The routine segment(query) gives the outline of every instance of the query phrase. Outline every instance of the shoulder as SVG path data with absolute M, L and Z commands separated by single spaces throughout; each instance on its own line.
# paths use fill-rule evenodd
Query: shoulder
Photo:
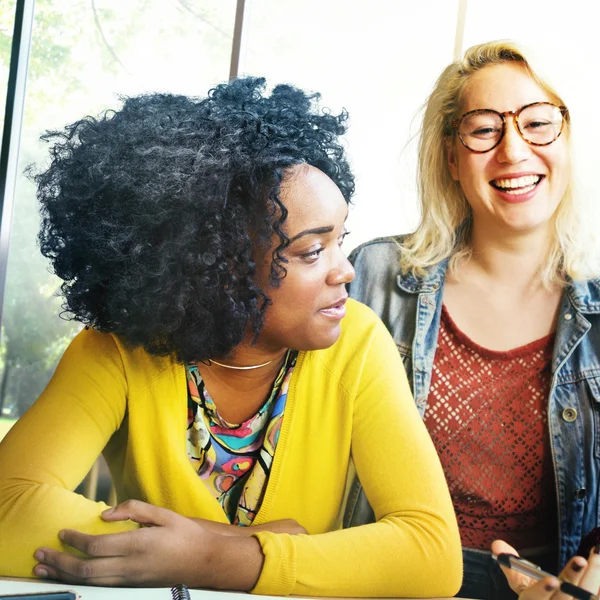
M 401 253 L 401 246 L 405 236 L 403 235 L 379 237 L 359 245 L 350 252 L 349 259 L 355 267 L 358 265 L 379 263 L 383 259 L 389 261 L 394 261 L 399 264 Z
M 576 281 L 571 280 L 566 287 L 566 291 L 572 303 L 580 312 L 588 314 L 600 314 L 600 278 L 591 278 L 586 280 Z
M 100 332 L 91 328 L 86 327 L 77 334 L 70 343 L 65 353 L 65 358 L 71 358 L 78 361 L 85 360 L 86 358 L 105 359 L 113 359 L 118 358 L 119 354 L 118 346 L 115 337 L 110 334 Z
M 175 366 L 175 361 L 170 357 L 153 356 L 142 347 L 134 347 L 126 343 L 116 335 L 109 333 L 104 333 L 91 328 L 84 328 L 73 339 L 65 352 L 61 361 L 63 368 L 75 368 L 79 370 L 110 371 L 119 371 L 129 379 L 137 375 L 148 380 L 166 371 L 171 371 Z
M 349 256 L 349 260 L 353 264 L 355 271 L 355 277 L 348 287 L 349 292 L 352 297 L 373 307 L 374 296 L 386 295 L 395 289 L 400 270 L 401 246 L 403 236 L 377 238 L 363 244 L 353 250 Z
M 362 341 L 373 336 L 375 331 L 381 327 L 384 327 L 380 319 L 372 309 L 364 304 L 349 297 L 347 304 L 347 311 L 345 319 L 342 322 L 342 332 L 339 339 L 336 344 L 346 345 Z
M 306 352 L 305 365 L 311 373 L 310 378 L 314 385 L 319 379 L 318 373 L 326 379 L 333 380 L 342 386 L 346 391 L 351 393 L 366 370 L 374 368 L 373 352 L 378 354 L 382 352 L 394 359 L 399 356 L 390 334 L 381 320 L 371 308 L 350 298 L 346 305 L 347 311 L 341 325 L 341 335 L 330 348 Z

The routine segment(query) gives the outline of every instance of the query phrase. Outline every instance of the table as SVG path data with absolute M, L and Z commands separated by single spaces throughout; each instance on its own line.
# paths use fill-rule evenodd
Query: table
M 83 600 L 171 600 L 170 588 L 126 588 L 83 586 L 45 582 L 34 579 L 21 579 L 0 577 L 0 595 L 49 591 L 70 590 L 77 591 Z M 232 592 L 209 590 L 190 590 L 191 600 L 241 600 L 241 592 Z M 282 597 L 270 596 L 248 595 L 249 600 L 254 599 L 275 600 Z M 355 600 L 357 599 L 337 598 L 334 600 Z M 433 600 L 446 600 L 444 599 L 429 599 Z
M 169 588 L 123 588 L 84 586 L 59 583 L 42 582 L 32 579 L 0 578 L 0 596 L 10 594 L 37 593 L 47 591 L 75 590 L 80 596 L 82 600 L 173 600 Z M 207 590 L 190 590 L 190 595 L 193 600 L 240 600 L 240 593 L 230 592 L 223 592 Z M 266 595 L 257 598 L 268 598 Z

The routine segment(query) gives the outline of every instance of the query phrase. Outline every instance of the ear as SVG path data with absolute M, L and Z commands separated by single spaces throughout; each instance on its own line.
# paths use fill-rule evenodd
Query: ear
M 445 144 L 446 154 L 448 165 L 449 170 L 452 177 L 455 181 L 459 181 L 458 160 L 456 149 L 454 141 L 450 138 L 446 138 Z

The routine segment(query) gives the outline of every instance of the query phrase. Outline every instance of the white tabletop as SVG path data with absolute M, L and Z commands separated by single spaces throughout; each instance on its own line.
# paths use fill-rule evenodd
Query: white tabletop
M 71 590 L 75 591 L 81 596 L 81 600 L 136 600 L 172 600 L 170 588 L 129 588 L 82 586 L 68 584 L 44 582 L 34 579 L 17 579 L 0 577 L 0 596 L 11 594 L 37 593 L 41 592 Z M 190 590 L 191 600 L 240 600 L 243 593 L 208 590 Z M 250 599 L 284 600 L 284 597 L 270 596 L 248 595 Z M 347 598 L 337 598 L 334 600 L 356 600 Z M 437 598 L 429 600 L 448 600 Z M 377 600 L 365 598 L 361 600 Z
M 124 588 L 85 586 L 57 583 L 53 583 L 30 580 L 18 580 L 7 578 L 0 578 L 0 599 L 2 595 L 32 593 L 69 590 L 75 591 L 81 596 L 81 600 L 129 600 L 173 600 L 169 588 Z M 193 600 L 240 600 L 240 594 L 233 592 L 223 592 L 204 590 L 190 590 L 190 595 Z M 264 595 L 256 598 L 270 598 Z

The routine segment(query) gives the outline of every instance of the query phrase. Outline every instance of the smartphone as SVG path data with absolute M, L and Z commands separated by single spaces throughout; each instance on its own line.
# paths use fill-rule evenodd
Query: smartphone
M 0 595 L 0 600 L 79 600 L 81 597 L 75 592 L 71 590 L 66 590 L 62 591 L 32 592 L 25 593 L 4 595 Z
M 553 575 L 543 570 L 537 565 L 525 559 L 506 553 L 502 553 L 497 555 L 492 554 L 493 559 L 497 560 L 500 565 L 526 575 L 538 581 L 549 576 L 556 577 Z M 565 581 L 561 581 L 560 590 L 578 600 L 599 600 L 598 596 L 577 586 Z

